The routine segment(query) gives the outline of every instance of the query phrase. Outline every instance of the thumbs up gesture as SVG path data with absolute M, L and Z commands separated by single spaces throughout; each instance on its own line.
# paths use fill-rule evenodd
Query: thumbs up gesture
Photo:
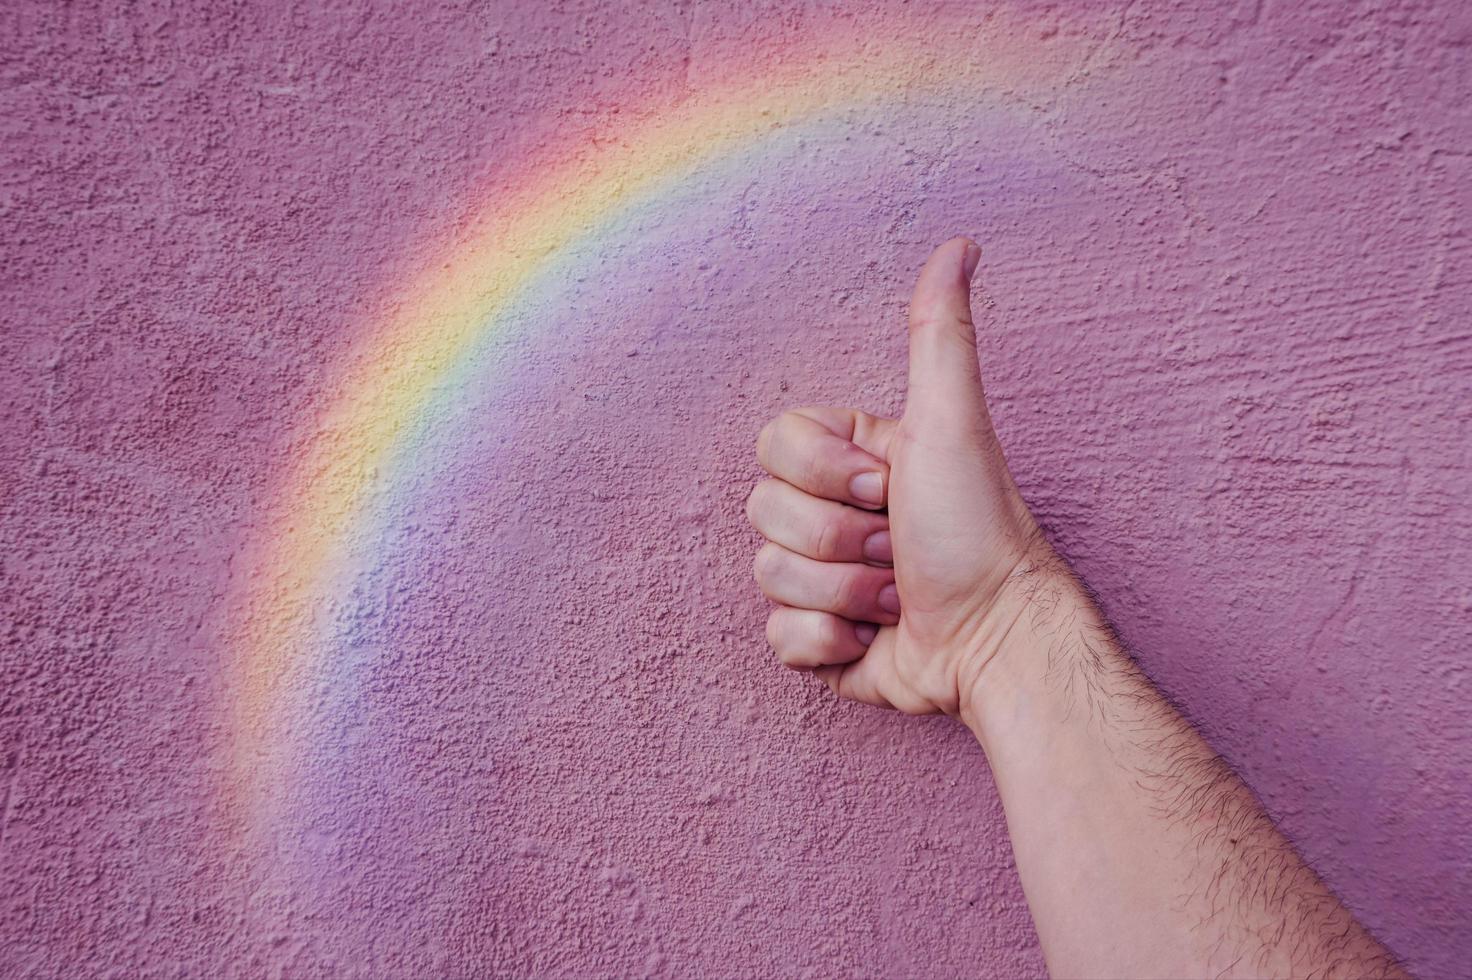
M 814 672 L 840 696 L 908 712 L 961 714 L 988 663 L 1004 649 L 1007 634 L 1027 613 L 1030 573 L 1052 566 L 1054 557 L 1015 485 L 990 420 L 979 367 L 968 292 L 981 250 L 966 238 L 955 238 L 935 250 L 920 273 L 909 308 L 909 376 L 906 410 L 898 421 L 847 408 L 802 408 L 784 413 L 764 428 L 756 443 L 759 462 L 772 477 L 756 486 L 748 500 L 748 518 L 767 541 L 756 556 L 754 575 L 764 594 L 778 605 L 768 619 L 767 638 L 784 665 Z

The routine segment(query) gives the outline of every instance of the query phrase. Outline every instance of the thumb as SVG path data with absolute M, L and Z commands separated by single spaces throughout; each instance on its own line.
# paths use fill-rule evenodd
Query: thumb
M 967 238 L 957 236 L 935 249 L 922 269 L 913 292 L 909 310 L 909 380 L 906 414 L 928 426 L 949 421 L 972 422 L 985 417 L 986 408 L 976 350 L 976 341 L 969 298 L 971 279 L 980 258 L 980 247 Z

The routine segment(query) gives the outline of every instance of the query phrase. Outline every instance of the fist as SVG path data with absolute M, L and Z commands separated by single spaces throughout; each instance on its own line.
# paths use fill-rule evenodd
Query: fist
M 935 249 L 920 274 L 909 306 L 910 362 L 906 407 L 901 419 L 880 418 L 852 408 L 802 408 L 785 413 L 764 427 L 756 443 L 759 462 L 771 478 L 757 485 L 748 499 L 747 516 L 766 542 L 757 553 L 753 572 L 762 592 L 777 605 L 767 622 L 767 639 L 784 665 L 816 673 L 839 696 L 910 712 L 959 714 L 1028 603 L 1023 580 L 1052 554 L 1016 487 L 992 427 L 982 386 L 968 291 L 981 251 L 972 241 L 958 237 Z

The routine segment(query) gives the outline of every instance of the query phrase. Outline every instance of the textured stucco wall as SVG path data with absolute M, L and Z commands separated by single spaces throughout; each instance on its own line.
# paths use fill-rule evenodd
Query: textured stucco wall
M 1199 720 L 1329 881 L 1393 948 L 1426 975 L 1465 974 L 1472 955 L 1467 654 L 1472 603 L 1472 292 L 1467 213 L 1472 175 L 1472 22 L 1463 3 L 894 4 L 857 0 L 812 3 L 56 4 L 19 0 L 0 11 L 4 323 L 0 341 L 0 972 L 6 975 L 515 974 L 1017 975 L 1042 969 L 984 758 L 956 724 L 843 706 L 766 654 L 742 511 L 758 427 L 782 406 L 827 400 L 892 411 L 903 397 L 903 299 L 928 246 L 958 232 L 984 242 L 985 367 L 998 425 L 1024 492 L 1157 679 Z M 776 78 L 809 92 L 871 60 L 876 92 L 802 115 Z M 633 194 L 637 168 L 680 140 L 717 145 Z M 513 266 L 536 273 L 515 304 L 490 311 Z M 423 298 L 442 274 L 461 292 L 458 313 Z M 946 52 L 908 72 L 878 67 L 894 52 Z M 505 215 L 521 216 L 524 241 L 497 250 Z M 561 221 L 574 230 L 559 248 L 532 246 Z M 430 351 L 459 322 L 475 344 Z M 658 127 L 710 101 L 689 132 Z

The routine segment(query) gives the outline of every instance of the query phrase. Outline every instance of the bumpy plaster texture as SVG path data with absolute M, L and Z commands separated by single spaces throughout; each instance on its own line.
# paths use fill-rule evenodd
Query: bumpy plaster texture
M 784 405 L 833 401 L 893 412 L 903 402 L 903 299 L 931 244 L 963 232 L 985 243 L 982 354 L 998 426 L 1025 494 L 1153 674 L 1199 722 L 1348 903 L 1418 971 L 1449 976 L 1472 962 L 1467 656 L 1472 542 L 1472 293 L 1467 216 L 1472 175 L 1472 22 L 1461 2 L 1053 4 L 709 3 L 66 5 L 20 1 L 0 13 L 5 137 L 0 569 L 0 971 L 8 975 L 1022 975 L 1043 968 L 983 757 L 958 725 L 838 704 L 808 678 L 778 669 L 765 650 L 742 510 L 757 429 Z

